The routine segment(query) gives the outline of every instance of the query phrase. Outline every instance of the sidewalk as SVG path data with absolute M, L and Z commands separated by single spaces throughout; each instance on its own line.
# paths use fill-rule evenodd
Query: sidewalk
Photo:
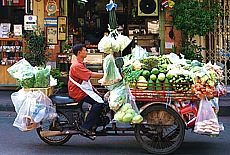
M 11 102 L 11 97 L 10 97 L 13 92 L 16 92 L 14 91 L 4 90 L 0 90 L 0 111 L 14 111 L 14 107 L 12 101 Z
M 14 107 L 10 97 L 11 95 L 14 91 L 4 90 L 0 90 L 0 111 L 14 111 Z M 221 116 L 230 116 L 230 86 L 227 86 L 227 93 L 228 91 L 227 95 L 221 97 L 219 101 L 219 107 L 220 105 L 219 109 L 220 107 L 219 114 Z

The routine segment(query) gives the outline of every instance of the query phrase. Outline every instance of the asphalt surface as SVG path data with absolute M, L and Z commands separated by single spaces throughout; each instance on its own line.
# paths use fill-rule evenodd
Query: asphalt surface
M 53 146 L 45 144 L 38 136 L 35 130 L 24 132 L 21 131 L 17 128 L 12 125 L 14 120 L 16 116 L 15 112 L 0 111 L 0 128 L 1 132 L 0 141 L 0 155 L 36 155 L 40 154 L 45 155 L 95 155 L 99 154 L 102 155 L 151 155 L 146 151 L 140 147 L 134 136 L 98 136 L 94 142 L 84 137 L 78 135 L 74 135 L 66 144 L 59 146 Z M 230 140 L 230 117 L 219 117 L 219 122 L 223 122 L 225 129 L 226 130 L 222 131 L 218 137 L 213 137 L 196 134 L 191 132 L 191 130 L 186 130 L 184 141 L 178 149 L 170 155 L 230 155 L 230 148 L 229 150 L 230 143 L 229 138 Z

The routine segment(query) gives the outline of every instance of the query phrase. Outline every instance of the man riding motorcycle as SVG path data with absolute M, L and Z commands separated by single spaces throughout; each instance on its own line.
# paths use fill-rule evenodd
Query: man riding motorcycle
M 104 74 L 102 73 L 93 72 L 86 68 L 85 64 L 83 62 L 86 57 L 87 57 L 87 53 L 86 48 L 84 44 L 75 44 L 73 48 L 73 53 L 76 57 L 70 68 L 69 75 L 68 88 L 69 96 L 76 100 L 77 102 L 81 103 L 86 102 L 92 105 L 90 110 L 86 118 L 86 121 L 79 127 L 81 131 L 90 136 L 96 134 L 92 131 L 92 127 L 97 124 L 103 105 L 104 101 L 102 99 L 98 94 L 97 90 L 92 86 L 90 82 L 90 78 L 102 78 Z

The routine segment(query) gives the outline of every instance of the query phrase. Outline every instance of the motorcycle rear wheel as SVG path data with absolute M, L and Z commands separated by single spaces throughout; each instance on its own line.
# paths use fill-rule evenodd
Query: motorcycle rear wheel
M 165 105 L 154 105 L 145 109 L 142 113 L 142 115 L 147 122 L 142 124 L 136 124 L 135 129 L 135 136 L 137 141 L 141 147 L 150 153 L 157 154 L 168 154 L 173 152 L 180 146 L 184 139 L 185 131 L 185 125 L 182 119 L 178 113 L 170 107 L 166 108 Z
M 42 122 L 41 126 L 38 128 L 37 129 L 37 133 L 39 136 L 41 140 L 50 145 L 61 145 L 67 142 L 72 136 L 73 135 L 64 135 L 58 136 L 46 137 L 42 137 L 40 133 L 40 131 L 59 131 L 61 130 L 56 130 L 51 128 L 53 123 L 53 121 L 52 120 L 49 120 Z M 63 114 L 59 112 L 57 112 L 57 113 L 59 117 L 59 122 L 65 123 L 66 125 L 68 124 L 69 126 L 70 122 L 69 119 Z

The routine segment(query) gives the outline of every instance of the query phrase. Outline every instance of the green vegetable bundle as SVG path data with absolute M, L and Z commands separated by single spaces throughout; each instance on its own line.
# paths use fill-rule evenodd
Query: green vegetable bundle
M 45 88 L 49 87 L 50 83 L 50 74 L 51 66 L 46 66 L 46 68 L 39 67 L 35 67 L 35 71 L 34 72 L 35 77 L 34 88 Z
M 158 63 L 158 58 L 155 56 L 148 56 L 150 57 L 142 58 L 141 57 L 140 61 L 143 65 L 142 64 L 142 68 L 150 71 L 153 69 L 151 68 L 157 67 Z
M 191 79 L 190 75 L 182 74 L 178 75 L 174 75 L 169 81 L 172 85 L 174 91 L 188 91 L 190 89 L 192 81 L 192 77 Z
M 45 88 L 49 87 L 50 78 L 50 74 L 51 66 L 46 66 L 46 68 L 39 67 L 35 67 L 31 66 L 27 60 L 23 59 L 16 63 L 7 70 L 10 74 L 12 76 L 18 81 L 21 87 L 26 88 Z

